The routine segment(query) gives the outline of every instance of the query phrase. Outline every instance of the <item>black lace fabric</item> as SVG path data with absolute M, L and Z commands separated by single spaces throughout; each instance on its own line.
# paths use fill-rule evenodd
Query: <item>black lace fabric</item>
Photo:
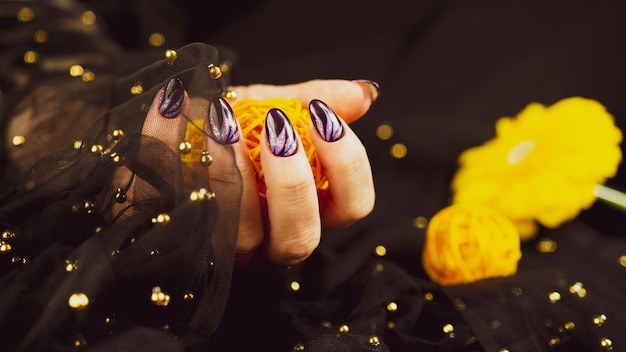
M 45 64 L 71 52 L 56 51 L 58 57 L 46 57 L 45 44 L 38 52 L 42 59 L 30 67 L 15 67 L 2 83 L 14 87 L 3 98 L 4 149 L 3 184 L 0 212 L 2 231 L 0 263 L 0 333 L 4 351 L 71 350 L 81 346 L 98 350 L 177 350 L 197 348 L 218 328 L 230 285 L 241 190 L 238 172 L 229 148 L 213 142 L 208 126 L 190 125 L 190 121 L 207 121 L 209 100 L 222 93 L 228 75 L 210 76 L 209 69 L 222 63 L 215 48 L 200 43 L 187 45 L 166 57 L 164 51 L 116 56 L 117 52 L 91 45 L 89 58 L 99 57 L 97 64 L 74 56 L 75 63 L 90 69 L 95 79 L 83 79 L 49 69 Z M 174 76 L 183 81 L 189 101 L 180 116 L 167 120 L 151 108 L 165 83 Z M 61 17 L 55 7 L 32 4 L 39 23 L 51 39 L 61 31 L 53 26 L 64 18 L 69 24 L 70 10 Z M 204 143 L 188 151 L 179 149 L 187 128 L 196 128 L 204 134 Z M 3 43 L 7 49 L 1 57 L 7 62 L 25 49 Z M 15 13 L 23 3 L 2 3 L 1 10 Z M 6 25 L 4 34 L 26 31 L 27 24 L 15 26 Z M 83 31 L 71 30 L 64 40 L 72 40 L 83 35 Z M 203 151 L 212 158 L 211 164 L 196 157 Z M 17 142 L 5 136 L 19 136 L 23 142 Z M 63 28 L 81 27 L 76 18 L 74 24 Z M 66 42 L 66 47 L 75 47 L 76 42 Z

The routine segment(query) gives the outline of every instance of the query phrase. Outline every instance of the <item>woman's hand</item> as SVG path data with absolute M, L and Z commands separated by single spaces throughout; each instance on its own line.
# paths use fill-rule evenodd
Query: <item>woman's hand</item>
M 236 249 L 236 261 L 241 264 L 249 261 L 261 247 L 262 255 L 268 260 L 279 265 L 291 265 L 306 259 L 319 244 L 322 228 L 330 229 L 346 226 L 368 215 L 374 207 L 374 188 L 370 165 L 364 146 L 347 124 L 361 117 L 377 97 L 378 89 L 376 83 L 365 81 L 327 80 L 316 80 L 292 85 L 280 86 L 258 85 L 231 88 L 237 93 L 237 99 L 299 98 L 306 107 L 312 102 L 322 120 L 335 125 L 330 126 L 343 132 L 326 140 L 310 125 L 311 137 L 329 182 L 329 191 L 323 199 L 318 199 L 311 168 L 297 133 L 293 133 L 297 147 L 293 154 L 286 155 L 283 150 L 276 155 L 268 145 L 268 129 L 264 128 L 261 139 L 261 159 L 267 191 L 267 227 L 262 218 L 255 174 L 243 138 L 233 145 L 237 154 L 236 159 L 244 180 L 244 190 L 242 211 Z M 312 119 L 317 115 L 311 111 Z M 282 119 L 280 115 L 271 119 Z

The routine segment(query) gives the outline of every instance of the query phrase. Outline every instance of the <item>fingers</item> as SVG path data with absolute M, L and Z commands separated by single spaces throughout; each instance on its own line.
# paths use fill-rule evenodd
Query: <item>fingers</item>
M 380 93 L 379 85 L 375 82 L 366 80 L 357 80 L 353 81 L 345 80 L 312 80 L 305 82 L 296 84 L 280 86 L 259 84 L 231 87 L 237 94 L 237 98 L 230 104 L 235 104 L 242 99 L 251 98 L 260 100 L 280 97 L 289 99 L 294 98 L 300 99 L 304 105 L 308 105 L 311 100 L 315 99 L 319 99 L 336 108 L 336 113 L 343 117 L 347 123 L 351 123 L 365 114 L 369 109 L 371 105 L 377 98 Z
M 322 199 L 321 215 L 324 227 L 329 229 L 343 227 L 365 217 L 372 211 L 375 201 L 374 185 L 371 169 L 366 150 L 358 138 L 345 122 L 341 121 L 332 109 L 322 101 L 313 100 L 309 107 L 312 119 L 311 138 L 315 146 L 323 168 L 329 183 L 329 194 Z
M 269 223 L 269 236 L 264 252 L 266 258 L 270 261 L 280 265 L 291 265 L 306 259 L 319 244 L 321 231 L 321 222 L 319 216 L 319 206 L 316 189 L 311 168 L 300 140 L 284 112 L 273 108 L 267 115 L 265 127 L 261 137 L 261 157 L 267 189 L 266 193 Z

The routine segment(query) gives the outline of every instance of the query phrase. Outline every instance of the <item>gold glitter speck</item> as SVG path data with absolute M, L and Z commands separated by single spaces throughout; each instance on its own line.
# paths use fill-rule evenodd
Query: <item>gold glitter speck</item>
M 397 311 L 398 307 L 398 305 L 394 302 L 389 302 L 387 305 L 387 310 L 391 312 L 393 312 Z
M 7 253 L 11 251 L 12 250 L 12 246 L 7 242 L 3 241 L 0 241 L 0 253 Z
M 165 43 L 165 36 L 161 33 L 155 32 L 150 35 L 148 39 L 149 44 L 154 47 L 160 47 L 164 45 Z
M 89 10 L 86 10 L 81 16 L 81 22 L 86 25 L 91 25 L 95 24 L 96 20 L 96 16 L 94 12 Z
M 368 342 L 373 346 L 379 346 L 381 342 L 378 336 L 371 336 L 370 338 L 369 336 Z
M 404 158 L 407 154 L 407 146 L 401 143 L 398 143 L 393 145 L 390 149 L 390 153 L 393 158 L 399 159 Z
M 199 190 L 191 192 L 190 196 L 190 200 L 195 202 L 197 201 L 206 200 L 210 200 L 214 198 L 215 194 L 211 192 L 208 192 L 206 189 L 202 188 Z
M 25 53 L 23 59 L 25 63 L 32 64 L 38 61 L 39 59 L 39 55 L 36 51 L 30 50 L 26 52 Z
M 344 324 L 339 327 L 339 332 L 342 333 L 348 333 L 350 329 L 349 330 L 349 326 Z
M 33 38 L 36 43 L 45 43 L 47 40 L 48 35 L 46 31 L 44 30 L 37 30 L 34 34 Z
M 550 239 L 545 239 L 545 238 L 540 240 L 537 244 L 537 250 L 542 253 L 551 253 L 557 250 L 557 243 L 554 241 Z
M 162 213 L 151 219 L 152 223 L 159 224 L 164 224 L 169 223 L 169 222 L 171 219 L 169 215 L 170 214 Z
M 70 76 L 74 77 L 78 77 L 83 75 L 85 71 L 83 67 L 80 65 L 72 65 L 69 70 L 69 72 Z
M 582 283 L 581 282 L 577 282 L 571 286 L 570 287 L 569 289 L 570 293 L 574 294 L 581 298 L 583 298 L 585 297 L 587 292 Z
M 570 321 L 571 322 L 568 322 L 564 324 L 564 328 L 567 330 L 573 330 L 575 327 L 576 326 L 575 323 Z
M 232 101 L 236 99 L 237 98 L 237 94 L 236 91 L 232 90 L 229 90 L 225 92 L 225 98 L 230 101 Z
M 17 16 L 18 20 L 21 22 L 29 22 L 33 20 L 34 18 L 34 11 L 29 7 L 23 7 L 18 11 Z
M 433 293 L 429 292 L 425 292 L 424 294 L 424 298 L 425 300 L 431 302 L 429 301 L 433 301 L 434 297 Z
M 292 291 L 299 291 L 301 287 L 300 283 L 296 281 L 292 281 L 289 286 Z
M 448 323 L 449 324 L 445 324 L 442 329 L 445 334 L 449 334 L 453 332 L 454 332 L 454 327 L 453 325 Z
M 134 82 L 130 89 L 130 93 L 133 95 L 139 95 L 143 93 L 143 86 L 142 82 L 137 81 L 135 82 Z
M 423 216 L 419 216 L 415 218 L 413 222 L 413 226 L 419 229 L 423 229 L 427 227 L 428 221 L 429 220 L 425 217 Z
M 609 351 L 613 350 L 613 344 L 611 339 L 604 337 L 600 339 L 600 346 L 605 350 Z
M 168 305 L 170 300 L 170 295 L 163 292 L 162 292 L 160 287 L 157 286 L 152 288 L 152 292 L 150 298 L 153 304 L 164 307 Z
M 303 344 L 299 343 L 300 344 L 296 344 L 293 348 L 293 351 L 296 352 L 301 352 L 305 351 L 305 348 Z
M 626 267 L 626 255 L 621 255 L 623 256 L 620 256 L 618 260 L 619 264 L 623 267 Z

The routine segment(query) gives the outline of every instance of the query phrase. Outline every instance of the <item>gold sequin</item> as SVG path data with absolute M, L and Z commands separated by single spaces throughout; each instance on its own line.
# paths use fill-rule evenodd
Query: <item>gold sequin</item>
M 177 58 L 177 53 L 175 50 L 169 49 L 165 51 L 165 57 L 169 65 L 173 65 Z
M 554 346 L 560 343 L 560 339 L 556 337 L 549 339 L 549 344 L 550 346 Z
M 387 305 L 387 310 L 391 312 L 393 312 L 397 311 L 398 307 L 398 305 L 394 302 L 389 302 Z
M 499 329 L 502 325 L 502 323 L 498 320 L 493 320 L 490 324 L 491 329 L 495 329 L 493 330 Z
M 300 344 L 297 344 L 293 347 L 293 351 L 296 352 L 301 352 L 305 351 L 305 346 L 303 344 L 299 343 Z
M 573 330 L 575 327 L 576 326 L 575 323 L 570 321 L 570 322 L 565 323 L 564 326 L 565 330 Z
M 91 25 L 95 24 L 96 20 L 96 14 L 92 11 L 88 10 L 82 13 L 80 20 L 85 25 Z
M 339 330 L 340 333 L 348 333 L 350 329 L 349 330 L 349 326 L 344 324 L 345 325 L 341 325 L 338 330 Z
M 429 292 L 425 292 L 424 294 L 424 298 L 425 300 L 431 302 L 429 301 L 433 301 L 434 297 L 433 293 Z
M 385 247 L 381 245 L 377 245 L 379 246 L 376 246 L 375 251 L 374 251 L 377 256 L 382 257 L 386 255 L 387 251 Z
M 400 143 L 395 143 L 390 149 L 390 153 L 392 157 L 397 159 L 404 158 L 407 154 L 407 148 L 404 144 Z
M 620 256 L 618 260 L 619 264 L 623 267 L 626 267 L 626 255 L 621 255 L 623 256 Z
M 601 314 L 596 316 L 595 316 L 592 318 L 593 324 L 597 326 L 598 327 L 602 327 L 606 321 L 607 320 L 607 316 L 605 314 Z
M 152 292 L 150 298 L 152 303 L 158 306 L 160 306 L 164 307 L 168 305 L 170 300 L 170 296 L 166 293 L 162 292 L 160 287 L 157 286 L 152 288 Z
M 299 282 L 295 281 L 292 281 L 290 284 L 290 289 L 293 291 L 299 291 L 301 287 Z
M 0 236 L 0 238 L 6 240 L 13 239 L 15 237 L 15 233 L 9 230 L 4 230 Z
M 453 325 L 448 323 L 449 324 L 445 324 L 442 329 L 445 334 L 449 334 L 453 332 L 454 332 L 454 327 Z
M 93 146 L 92 144 L 91 150 L 90 148 L 91 153 L 100 155 L 103 153 L 104 149 L 103 145 L 95 144 Z
M 551 303 L 555 303 L 559 301 L 561 298 L 561 296 L 559 292 L 553 291 L 548 294 L 548 297 Z
M 150 35 L 148 39 L 149 44 L 154 47 L 160 47 L 165 44 L 165 36 L 161 33 L 155 32 Z
M 391 321 L 388 321 L 386 325 L 387 328 L 390 329 L 394 329 L 395 327 L 395 322 Z
M 218 79 L 222 76 L 222 72 L 221 68 L 212 64 L 208 65 L 208 68 L 210 76 L 214 79 Z
M 88 296 L 84 293 L 80 292 L 82 293 L 74 293 L 69 297 L 68 302 L 69 307 L 74 309 L 81 310 L 85 308 L 89 305 L 89 300 Z
M 155 217 L 151 219 L 152 223 L 159 224 L 166 224 L 170 222 L 171 218 L 169 214 L 165 213 L 160 213 L 162 214 L 159 214 Z
M 82 335 L 78 334 L 75 339 L 74 343 L 74 347 L 83 347 L 87 345 L 87 341 L 86 340 Z
M 378 336 L 370 336 L 368 340 L 369 343 L 373 346 L 379 346 L 381 344 L 380 340 Z
M 152 256 L 160 254 L 160 251 L 157 249 L 153 250 L 151 250 L 150 253 L 151 257 Z
M 454 301 L 455 306 L 458 310 L 462 310 L 466 309 L 466 305 L 464 301 L 462 299 L 458 298 Z
M 384 265 L 380 263 L 377 263 L 375 266 L 375 271 L 378 272 L 383 272 L 384 270 Z
M 512 294 L 517 297 L 521 296 L 523 293 L 523 292 L 522 288 L 517 287 L 512 289 Z
M 393 135 L 393 128 L 390 124 L 384 123 L 380 125 L 379 125 L 376 130 L 376 136 L 381 140 L 386 140 L 390 139 Z
M 83 146 L 83 142 L 82 140 L 78 140 L 73 143 L 73 148 L 76 150 L 80 150 L 84 145 Z
M 30 64 L 36 63 L 39 59 L 39 55 L 36 51 L 30 50 L 24 53 L 23 59 L 25 63 Z
M 17 135 L 13 136 L 11 141 L 13 146 L 19 146 L 23 145 L 26 141 L 26 139 L 24 136 L 20 135 Z
M 325 321 L 321 323 L 322 327 L 327 328 L 327 329 L 332 328 L 332 323 L 328 321 Z

